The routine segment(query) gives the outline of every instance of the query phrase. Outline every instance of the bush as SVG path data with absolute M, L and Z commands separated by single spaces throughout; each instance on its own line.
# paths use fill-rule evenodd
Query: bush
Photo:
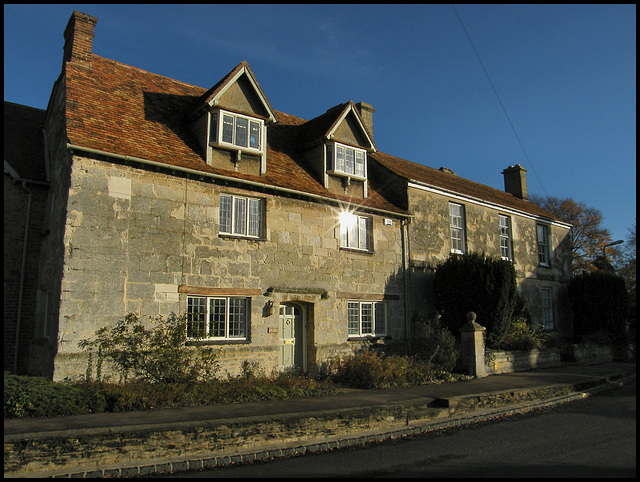
M 166 320 L 162 316 L 149 317 L 151 328 L 144 327 L 137 313 L 129 313 L 110 330 L 106 327 L 96 331 L 96 340 L 83 340 L 78 345 L 89 352 L 89 365 L 87 369 L 87 380 L 92 377 L 93 351 L 97 352 L 96 371 L 96 380 L 103 380 L 102 365 L 104 358 L 109 360 L 120 377 L 125 382 L 130 378 L 142 380 L 153 383 L 190 383 L 214 379 L 218 368 L 215 353 L 208 348 L 187 346 L 187 324 L 186 315 L 178 316 L 172 313 Z
M 390 356 L 386 358 L 372 351 L 366 351 L 333 360 L 330 368 L 331 378 L 334 382 L 351 387 L 368 389 L 425 384 L 442 378 L 449 379 L 451 375 L 428 361 L 413 357 Z
M 501 343 L 500 348 L 504 350 L 518 350 L 529 351 L 533 349 L 539 349 L 543 347 L 548 337 L 543 331 L 542 326 L 531 326 L 523 317 L 514 321 L 511 325 L 509 331 Z
M 102 412 L 106 406 L 106 400 L 98 390 L 87 390 L 64 384 L 55 383 L 39 377 L 19 376 L 4 372 L 4 418 L 47 417 Z
M 438 320 L 432 320 L 428 322 L 423 322 L 416 324 L 413 343 L 414 353 L 419 359 L 428 361 L 446 371 L 451 371 L 454 369 L 459 352 L 455 345 L 456 340 L 453 334 L 447 328 L 442 326 Z
M 457 336 L 458 331 L 466 322 L 466 314 L 470 311 L 476 312 L 478 323 L 487 329 L 487 346 L 499 346 L 509 329 L 512 320 L 517 310 L 521 310 L 524 304 L 517 289 L 515 268 L 510 261 L 495 259 L 475 252 L 463 255 L 452 254 L 436 271 L 434 281 L 436 308 L 441 314 L 441 323 Z

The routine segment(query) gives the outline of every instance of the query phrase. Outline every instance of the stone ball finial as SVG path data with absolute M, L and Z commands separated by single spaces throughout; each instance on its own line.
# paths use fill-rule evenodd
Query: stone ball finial
M 475 321 L 477 317 L 476 313 L 472 311 L 471 311 L 466 314 L 466 320 L 470 322 L 475 322 Z

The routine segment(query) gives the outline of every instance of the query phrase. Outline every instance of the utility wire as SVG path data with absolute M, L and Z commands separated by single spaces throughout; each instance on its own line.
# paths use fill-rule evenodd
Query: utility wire
M 546 196 L 549 197 L 535 169 L 531 160 L 528 155 L 512 122 L 503 104 L 485 67 L 477 51 L 465 26 L 454 5 L 452 3 L 452 7 L 463 29 L 474 52 L 483 70 L 500 105 L 514 133 L 516 138 L 536 177 Z

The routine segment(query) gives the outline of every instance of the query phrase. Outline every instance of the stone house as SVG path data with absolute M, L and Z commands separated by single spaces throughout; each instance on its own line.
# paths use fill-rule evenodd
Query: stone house
M 373 107 L 363 102 L 340 104 L 309 121 L 273 109 L 250 66 L 243 61 L 207 90 L 106 59 L 91 53 L 96 18 L 74 11 L 66 29 L 62 73 L 54 85 L 44 123 L 44 145 L 51 185 L 39 262 L 38 299 L 33 322 L 34 338 L 29 357 L 28 372 L 59 379 L 84 373 L 87 359 L 77 343 L 133 311 L 145 316 L 187 313 L 189 338 L 218 352 L 224 370 L 234 373 L 245 359 L 255 361 L 265 368 L 311 371 L 334 357 L 371 344 L 383 344 L 385 352 L 400 353 L 406 349 L 415 319 L 434 316 L 428 289 L 433 269 L 452 252 L 479 251 L 512 259 L 520 277 L 520 288 L 530 298 L 535 319 L 560 336 L 568 334 L 571 324 L 563 305 L 569 273 L 568 226 L 526 200 L 526 171 L 518 165 L 505 170 L 505 192 L 379 152 L 373 138 Z

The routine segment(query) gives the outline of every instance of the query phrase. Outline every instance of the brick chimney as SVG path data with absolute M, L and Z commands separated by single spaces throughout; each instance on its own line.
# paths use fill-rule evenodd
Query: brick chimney
M 356 106 L 359 112 L 363 122 L 371 137 L 373 138 L 373 113 L 375 110 L 372 105 L 362 102 L 357 102 Z
M 528 198 L 526 174 L 527 170 L 517 163 L 515 166 L 510 166 L 501 172 L 504 176 L 505 192 L 509 193 L 517 197 L 526 201 Z
M 92 16 L 76 11 L 74 11 L 70 19 L 64 32 L 64 37 L 65 41 L 63 59 L 63 69 L 66 62 L 71 62 L 91 68 L 92 48 L 94 33 L 94 29 L 98 19 Z

